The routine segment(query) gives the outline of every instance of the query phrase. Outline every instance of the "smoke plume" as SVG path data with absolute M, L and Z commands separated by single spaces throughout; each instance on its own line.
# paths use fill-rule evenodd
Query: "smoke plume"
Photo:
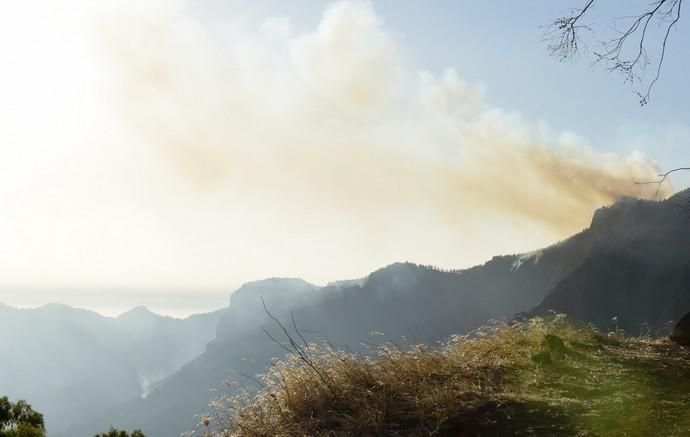
M 84 147 L 86 174 L 80 174 L 74 205 L 96 205 L 90 213 L 63 212 L 71 223 L 102 217 L 104 225 L 84 224 L 82 242 L 56 236 L 55 245 L 76 244 L 75 252 L 56 265 L 68 281 L 77 277 L 86 252 L 96 267 L 92 280 L 107 280 L 129 275 L 138 280 L 141 262 L 158 281 L 223 284 L 274 274 L 304 275 L 311 280 L 328 280 L 361 273 L 400 258 L 453 266 L 472 264 L 498 252 L 525 250 L 562 238 L 587 226 L 594 209 L 623 196 L 652 197 L 656 188 L 633 183 L 657 178 L 658 165 L 640 153 L 624 156 L 601 152 L 572 132 L 553 132 L 545 122 L 526 120 L 521 114 L 490 105 L 482 85 L 469 83 L 453 67 L 437 73 L 417 67 L 404 53 L 370 3 L 339 2 L 327 8 L 315 29 L 295 32 L 288 18 L 273 18 L 256 28 L 237 20 L 220 29 L 209 27 L 185 2 L 119 3 L 85 9 L 80 30 L 94 59 L 99 99 L 114 120 L 79 144 L 97 144 L 102 150 Z M 144 248 L 141 255 L 130 254 L 134 243 Z M 665 184 L 659 197 L 667 196 L 672 189 Z M 66 170 L 52 171 L 57 181 Z M 54 261 L 49 250 L 44 264 Z M 90 244 L 103 246 L 94 254 Z

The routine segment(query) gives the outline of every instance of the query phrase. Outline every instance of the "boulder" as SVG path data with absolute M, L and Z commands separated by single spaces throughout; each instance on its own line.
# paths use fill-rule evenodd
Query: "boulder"
M 670 339 L 674 342 L 682 346 L 690 346 L 690 313 L 686 313 L 680 320 L 673 329 Z
M 545 365 L 552 364 L 558 361 L 560 361 L 567 357 L 576 357 L 577 353 L 568 348 L 560 337 L 552 334 L 546 334 L 542 343 L 540 351 L 536 354 L 532 356 L 532 360 L 540 364 Z

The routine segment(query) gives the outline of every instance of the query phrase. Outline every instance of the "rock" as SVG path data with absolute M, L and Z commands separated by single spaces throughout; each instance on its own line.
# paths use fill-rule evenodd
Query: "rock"
M 543 365 L 550 364 L 563 359 L 571 353 L 561 338 L 552 334 L 546 334 L 542 343 L 540 352 L 532 356 L 532 360 Z
M 690 346 L 690 313 L 686 313 L 680 320 L 673 329 L 670 339 L 674 342 L 682 346 Z

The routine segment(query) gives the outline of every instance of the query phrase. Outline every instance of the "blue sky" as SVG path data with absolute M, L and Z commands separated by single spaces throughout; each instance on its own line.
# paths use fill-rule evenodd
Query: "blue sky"
M 445 64 L 455 65 L 469 79 L 487 83 L 488 99 L 498 105 L 520 111 L 532 118 L 544 118 L 557 129 L 575 131 L 587 137 L 599 147 L 625 153 L 638 146 L 648 154 L 661 162 L 663 167 L 681 165 L 689 160 L 690 134 L 680 138 L 684 144 L 658 144 L 658 131 L 687 128 L 690 112 L 687 102 L 690 97 L 690 87 L 685 86 L 690 60 L 686 55 L 690 32 L 688 25 L 677 28 L 673 33 L 661 79 L 654 88 L 651 103 L 643 108 L 639 106 L 634 86 L 624 83 L 620 74 L 607 72 L 602 66 L 591 67 L 592 56 L 586 53 L 573 62 L 560 62 L 547 55 L 546 45 L 541 40 L 544 29 L 539 27 L 583 2 L 576 1 L 532 1 L 528 4 L 508 1 L 494 2 L 488 8 L 486 2 L 435 2 L 424 8 L 413 6 L 403 7 L 410 2 L 383 2 L 378 6 L 392 27 L 403 29 L 416 57 L 439 67 Z M 621 7 L 625 2 L 599 2 L 590 22 L 612 25 L 612 18 L 629 15 L 633 11 Z M 647 135 L 648 144 L 627 144 L 626 131 L 632 132 L 631 136 Z M 646 6 L 646 1 L 625 3 Z
M 591 66 L 592 57 L 587 51 L 578 59 L 568 62 L 561 62 L 547 55 L 546 45 L 542 40 L 545 25 L 555 17 L 566 15 L 571 7 L 578 7 L 585 3 L 579 0 L 539 1 L 526 3 L 509 1 L 491 2 L 490 6 L 485 2 L 435 2 L 422 7 L 417 2 L 395 1 L 377 2 L 377 7 L 393 27 L 403 29 L 416 57 L 439 68 L 445 64 L 455 65 L 466 78 L 486 83 L 489 100 L 500 106 L 517 110 L 532 118 L 542 118 L 559 130 L 573 130 L 591 140 L 597 147 L 622 153 L 638 149 L 657 160 L 663 168 L 683 166 L 690 161 L 690 105 L 690 89 L 687 85 L 687 73 L 690 69 L 690 60 L 687 56 L 687 44 L 690 39 L 690 26 L 682 25 L 673 31 L 661 78 L 654 88 L 651 103 L 644 107 L 638 106 L 637 85 L 626 84 L 620 74 L 607 72 L 603 66 Z M 647 1 L 635 2 L 599 2 L 589 22 L 608 27 L 613 24 L 613 18 L 631 15 L 636 7 L 646 7 Z M 687 186 L 690 178 L 681 175 L 675 178 L 680 186 Z

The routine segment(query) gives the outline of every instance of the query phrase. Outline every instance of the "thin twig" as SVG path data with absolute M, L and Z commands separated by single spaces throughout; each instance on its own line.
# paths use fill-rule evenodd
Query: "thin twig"
M 268 337 L 290 354 L 296 355 L 297 357 L 314 371 L 329 390 L 334 397 L 335 395 L 335 391 L 331 384 L 323 373 L 323 372 L 319 370 L 314 362 L 302 348 L 294 339 L 282 323 L 269 311 L 262 296 L 261 301 L 264 309 L 269 318 L 277 324 L 287 338 L 290 344 L 291 349 L 277 340 L 262 326 L 261 327 Z
M 656 181 L 634 181 L 634 184 L 641 185 L 656 184 L 657 188 L 655 194 L 655 198 L 658 197 L 661 185 L 668 177 L 671 174 L 678 171 L 690 171 L 690 167 L 678 167 L 680 168 L 675 168 L 668 171 L 665 173 L 657 175 L 660 179 Z
M 307 341 L 298 328 L 295 319 L 294 312 L 292 311 L 290 313 L 291 315 L 291 319 L 294 330 L 303 342 L 308 355 L 311 356 L 311 349 L 310 351 L 309 345 Z
M 237 372 L 237 374 L 253 381 L 257 383 L 261 388 L 265 388 L 265 385 L 257 378 L 246 374 L 241 372 Z

